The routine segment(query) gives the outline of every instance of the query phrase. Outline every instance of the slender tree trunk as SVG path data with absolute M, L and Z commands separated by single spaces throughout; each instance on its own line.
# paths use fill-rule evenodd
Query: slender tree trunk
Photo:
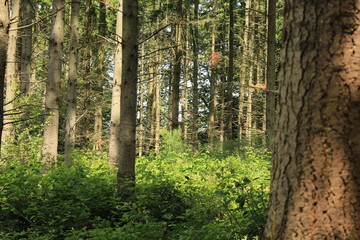
M 175 40 L 176 42 L 175 53 L 174 70 L 172 82 L 171 103 L 171 129 L 173 130 L 179 128 L 179 109 L 180 91 L 181 69 L 181 65 L 183 54 L 183 46 L 182 48 L 183 40 L 182 36 L 183 12 L 182 6 L 184 1 L 180 0 L 176 0 L 176 14 L 177 20 L 175 32 Z
M 357 48 L 360 44 L 360 0 L 325 1 L 286 0 L 285 5 L 284 42 L 282 51 L 281 70 L 280 101 L 276 132 L 273 161 L 270 206 L 265 234 L 266 239 L 360 239 L 360 160 L 360 77 L 360 52 Z
M 199 96 L 198 83 L 199 65 L 199 51 L 198 47 L 199 37 L 199 30 L 197 20 L 198 22 L 199 14 L 199 0 L 195 0 L 194 3 L 194 21 L 196 22 L 194 25 L 193 48 L 193 63 L 192 86 L 192 95 L 193 100 L 192 105 L 192 140 L 194 148 L 198 147 L 198 122 Z
M 257 76 L 254 74 L 255 70 L 254 57 L 255 35 L 255 24 L 254 17 L 249 17 L 249 26 L 248 33 L 249 37 L 248 42 L 248 53 L 246 54 L 248 58 L 246 59 L 249 71 L 248 72 L 248 86 L 247 97 L 246 120 L 246 128 L 245 132 L 247 140 L 251 147 L 252 143 L 252 139 L 253 121 L 253 97 L 255 90 L 256 89 L 252 87 L 254 82 L 254 76 Z M 255 6 L 250 15 L 253 16 L 257 14 L 257 10 Z M 251 9 L 252 4 L 250 0 L 250 6 L 249 6 Z
M 276 71 L 276 61 L 275 57 L 276 51 L 276 47 L 275 42 L 276 38 L 275 33 L 276 35 L 276 0 L 268 0 L 267 33 L 267 70 L 266 83 L 267 87 L 266 96 L 266 146 L 271 149 L 273 141 L 274 135 L 275 110 L 275 93 Z
M 145 48 L 144 43 L 141 48 L 141 56 L 143 56 L 141 59 L 140 71 L 140 75 L 139 88 L 140 100 L 139 98 L 140 103 L 139 110 L 139 124 L 138 143 L 138 156 L 141 157 L 143 156 L 144 142 L 145 131 L 144 130 L 144 110 L 143 112 L 144 106 L 144 90 L 145 62 L 145 56 L 144 58 L 145 52 Z
M 76 133 L 76 96 L 78 72 L 78 52 L 79 30 L 79 15 L 80 1 L 72 1 L 71 4 L 71 15 L 70 32 L 69 67 L 68 79 L 67 96 L 67 105 L 65 135 L 65 161 L 69 164 L 73 163 L 72 162 L 71 154 L 75 145 Z
M 8 27 L 9 23 L 8 12 L 8 1 L 4 0 L 0 0 L 0 139 L 2 139 L 3 125 L 3 118 L 4 114 L 3 110 L 4 102 L 4 89 L 5 73 L 7 56 L 8 40 Z M 0 144 L 0 151 L 2 146 L 2 145 L 2 141 Z
M 188 48 L 188 41 L 186 37 L 184 37 L 184 41 L 186 42 L 185 54 L 184 53 L 183 64 L 184 68 L 183 73 L 183 79 L 181 89 L 181 101 L 182 131 L 182 137 L 185 143 L 186 142 L 188 141 L 188 85 L 189 73 L 188 66 L 187 62 L 188 62 L 187 52 Z
M 160 70 L 163 63 L 162 64 L 163 59 L 162 54 L 161 52 L 156 52 L 155 60 L 156 62 L 156 67 L 154 79 L 155 81 L 155 99 L 154 110 L 155 130 L 154 134 L 155 134 L 154 138 L 155 142 L 155 154 L 158 155 L 160 154 L 160 140 L 161 112 L 161 80 L 160 75 L 161 77 L 161 72 Z M 155 37 L 155 44 L 157 50 L 161 47 L 161 33 L 158 33 Z M 157 5 L 158 9 L 161 9 L 161 1 L 157 1 Z M 157 30 L 158 28 L 159 30 L 160 26 L 159 20 L 157 20 Z
M 100 150 L 103 142 L 102 138 L 103 132 L 103 122 L 102 120 L 103 116 L 102 111 L 103 113 L 103 90 L 104 82 L 105 67 L 104 63 L 105 59 L 105 45 L 103 39 L 100 39 L 99 46 L 97 50 L 98 54 L 98 65 L 96 70 L 97 72 L 97 77 L 95 95 L 96 103 L 95 107 L 94 128 L 94 137 L 93 135 L 94 148 Z M 99 15 L 98 30 L 100 36 L 106 36 L 106 6 L 104 2 L 100 0 L 99 5 Z
M 161 78 L 158 76 L 160 75 L 159 68 L 157 68 L 156 75 L 157 75 L 155 79 L 156 80 L 155 85 L 155 151 L 156 155 L 160 155 L 160 132 L 161 118 L 160 113 L 161 115 L 161 97 L 160 93 L 161 89 Z M 162 64 L 162 57 L 160 53 L 158 53 L 160 52 L 156 53 L 156 60 L 158 64 Z M 160 46 L 157 40 L 157 44 L 158 48 Z
M 210 149 L 213 149 L 215 141 L 216 129 L 216 108 L 217 100 L 216 89 L 217 81 L 216 66 L 211 66 L 210 87 L 210 93 L 209 108 L 208 129 L 208 140 Z M 216 44 L 216 23 L 215 19 L 213 19 L 212 28 L 211 39 L 212 37 L 211 50 L 211 56 L 215 58 Z M 213 9 L 215 15 L 216 7 L 216 1 L 213 1 Z
M 85 43 L 87 47 L 84 50 L 84 65 L 83 90 L 84 94 L 83 107 L 84 112 L 82 113 L 81 124 L 78 124 L 79 128 L 82 127 L 81 135 L 80 140 L 82 146 L 88 149 L 91 139 L 91 122 L 92 116 L 91 118 L 92 108 L 91 101 L 92 95 L 93 75 L 92 68 L 91 64 L 93 59 L 93 39 L 94 17 L 95 10 L 94 8 L 94 4 L 93 0 L 85 0 L 86 7 L 85 12 L 86 26 L 83 38 Z
M 244 120 L 244 113 L 245 89 L 246 79 L 248 75 L 248 70 L 249 48 L 249 40 L 250 20 L 250 16 L 251 0 L 246 0 L 245 11 L 245 22 L 244 29 L 243 46 L 243 50 L 240 77 L 240 83 L 239 94 L 240 92 L 239 100 L 239 104 L 238 125 L 238 136 L 239 140 L 243 140 L 243 129 L 244 127 L 246 131 L 247 124 Z
M 233 92 L 234 70 L 234 25 L 235 21 L 234 16 L 234 0 L 230 0 L 229 7 L 229 38 L 228 43 L 229 41 L 228 47 L 229 45 L 229 62 L 228 71 L 227 76 L 228 74 L 227 80 L 226 91 L 225 95 L 226 101 L 226 108 L 225 113 L 226 111 L 225 126 L 225 140 L 229 140 L 233 139 Z
M 32 70 L 31 66 L 32 60 L 32 48 L 33 50 L 32 43 L 32 23 L 35 16 L 34 13 L 32 4 L 30 0 L 22 0 L 22 13 L 23 15 L 22 26 L 27 26 L 22 30 L 21 43 L 22 41 L 21 56 L 21 62 L 20 85 L 20 91 L 22 96 L 26 96 L 30 90 L 30 86 Z
M 17 87 L 19 82 L 18 65 L 17 51 L 18 45 L 17 46 L 18 38 L 18 29 L 20 18 L 19 19 L 20 7 L 20 0 L 11 0 L 11 8 L 9 36 L 7 55 L 6 78 L 6 91 L 4 111 L 5 113 L 3 133 L 2 138 L 2 142 L 6 144 L 14 141 L 15 134 L 15 130 L 12 122 L 15 120 L 14 117 L 17 111 L 16 111 L 14 102 L 17 97 Z
M 121 96 L 122 62 L 122 48 L 123 10 L 123 0 L 119 0 L 118 3 L 117 19 L 116 28 L 116 38 L 117 43 L 115 51 L 114 76 L 113 80 L 112 93 L 111 113 L 110 128 L 109 153 L 109 162 L 111 165 L 115 165 L 119 164 L 120 158 L 120 102 Z
M 43 152 L 44 156 L 43 161 L 48 163 L 56 161 L 57 156 L 58 140 L 59 118 L 59 97 L 61 78 L 62 54 L 64 35 L 64 14 L 65 0 L 53 0 L 53 14 L 51 31 L 49 45 L 49 54 L 48 77 L 46 84 L 45 107 L 45 114 L 47 117 L 46 124 L 44 130 Z
M 130 194 L 132 190 L 127 188 L 128 186 L 132 187 L 135 183 L 135 169 L 136 147 L 136 120 L 137 98 L 137 66 L 138 46 L 137 42 L 138 34 L 138 0 L 124 0 L 123 13 L 123 47 L 122 70 L 121 95 L 120 120 L 122 126 L 120 129 L 120 148 L 119 155 L 120 157 L 118 175 L 118 182 L 121 194 L 125 195 Z M 127 186 L 122 185 L 126 183 Z

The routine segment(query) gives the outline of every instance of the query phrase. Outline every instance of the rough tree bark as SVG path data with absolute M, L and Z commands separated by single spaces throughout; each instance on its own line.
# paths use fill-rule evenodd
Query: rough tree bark
M 11 9 L 10 22 L 9 37 L 7 53 L 6 79 L 6 88 L 4 112 L 4 125 L 2 139 L 2 143 L 10 143 L 14 141 L 15 134 L 15 130 L 13 125 L 14 117 L 16 113 L 14 101 L 16 100 L 17 96 L 17 87 L 19 79 L 18 68 L 17 48 L 18 46 L 18 33 L 20 6 L 20 0 L 14 0 L 10 2 Z
M 266 239 L 360 239 L 360 104 L 360 49 L 360 0 L 338 0 L 321 1 L 287 0 L 285 4 L 285 21 L 280 80 L 280 101 L 273 163 L 270 206 L 265 234 Z
M 79 30 L 79 15 L 80 1 L 73 1 L 71 4 L 71 18 L 70 29 L 69 64 L 68 82 L 67 93 L 67 104 L 65 138 L 65 161 L 69 164 L 73 163 L 72 162 L 71 154 L 75 145 L 76 134 L 76 96 L 78 72 L 78 52 Z
M 4 0 L 0 0 L 0 139 L 2 139 L 3 121 L 3 116 L 4 94 L 4 83 L 5 77 L 6 61 L 7 57 L 8 39 L 8 28 L 9 24 L 8 11 L 8 1 Z M 0 151 L 2 146 L 0 142 Z
M 276 32 L 276 0 L 268 0 L 268 5 L 267 28 L 267 68 L 266 83 L 267 87 L 266 96 L 266 146 L 271 149 L 271 146 L 273 142 L 274 134 L 273 136 L 274 131 L 275 113 L 275 91 L 276 71 L 275 66 L 276 68 L 276 58 L 275 60 L 276 48 L 275 42 L 276 38 L 275 36 Z
M 30 83 L 32 71 L 31 65 L 32 57 L 32 23 L 35 16 L 32 4 L 30 0 L 22 0 L 22 26 L 25 27 L 22 31 L 21 42 L 21 63 L 20 84 L 20 92 L 22 96 L 26 96 L 30 89 Z
M 120 141 L 119 145 L 120 149 L 119 154 L 120 158 L 119 160 L 118 179 L 119 189 L 121 193 L 126 195 L 130 193 L 127 186 L 133 186 L 135 183 L 135 169 L 136 147 L 136 121 L 137 99 L 137 68 L 138 46 L 137 42 L 138 36 L 138 0 L 124 0 L 123 11 L 123 45 L 121 93 L 120 114 L 121 129 L 120 127 Z M 126 182 L 126 186 L 122 185 Z
M 181 69 L 181 65 L 183 54 L 183 50 L 182 43 L 183 45 L 182 31 L 183 25 L 182 27 L 183 21 L 183 0 L 176 0 L 176 14 L 177 20 L 175 32 L 175 39 L 176 43 L 175 52 L 174 66 L 172 83 L 171 102 L 171 129 L 173 130 L 179 128 L 179 110 L 180 90 Z
M 65 0 L 53 0 L 53 13 L 52 24 L 49 42 L 49 53 L 48 76 L 46 83 L 45 108 L 45 114 L 47 117 L 43 135 L 44 137 L 43 145 L 44 149 L 43 152 L 44 156 L 43 161 L 49 163 L 55 161 L 57 157 L 58 139 L 59 117 L 59 96 L 61 79 L 62 61 L 62 52 L 64 37 L 64 14 Z
M 94 148 L 100 150 L 103 143 L 102 137 L 103 133 L 103 88 L 105 81 L 104 75 L 106 70 L 105 69 L 105 43 L 103 39 L 100 39 L 99 47 L 97 49 L 97 56 L 98 54 L 96 73 L 97 76 L 95 94 L 96 102 L 94 118 L 94 134 L 93 138 Z M 107 29 L 106 24 L 106 6 L 104 2 L 100 0 L 99 5 L 99 10 L 98 29 L 99 35 L 105 37 Z

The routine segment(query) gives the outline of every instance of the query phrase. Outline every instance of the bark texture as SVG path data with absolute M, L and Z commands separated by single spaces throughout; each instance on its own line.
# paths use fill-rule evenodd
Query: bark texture
M 80 1 L 73 1 L 71 4 L 71 12 L 70 35 L 69 65 L 68 81 L 67 96 L 67 109 L 66 116 L 65 149 L 65 161 L 69 164 L 73 163 L 72 162 L 71 154 L 73 150 L 75 145 L 76 135 L 76 94 L 77 90 L 78 66 L 78 53 L 79 31 L 79 15 Z
M 9 24 L 8 13 L 8 1 L 4 0 L 0 0 L 0 139 L 1 139 L 3 127 L 3 116 L 4 94 L 4 83 L 5 77 L 6 61 L 7 57 L 8 39 L 8 28 Z M 0 149 L 2 144 L 0 142 Z
M 114 76 L 112 90 L 111 116 L 110 125 L 109 155 L 109 163 L 112 165 L 118 165 L 120 157 L 119 155 L 120 147 L 120 100 L 121 96 L 120 87 L 122 75 L 122 39 L 123 17 L 123 0 L 119 0 L 118 3 L 117 21 L 116 26 L 116 39 L 117 43 L 115 51 Z
M 265 239 L 360 239 L 360 105 L 360 46 L 360 0 L 304 1 L 286 0 L 285 8 L 284 48 L 282 52 L 282 59 L 280 97 L 280 108 L 278 116 L 274 159 L 273 163 L 270 208 L 265 233 Z
M 266 143 L 267 147 L 271 149 L 274 140 L 275 105 L 275 93 L 276 71 L 276 61 L 275 57 L 276 51 L 276 46 L 275 42 L 276 38 L 276 0 L 268 0 L 268 5 L 267 28 L 267 69 L 266 74 L 267 72 L 266 79 L 267 88 L 266 97 Z
M 45 114 L 47 117 L 47 122 L 44 129 L 43 153 L 45 156 L 43 160 L 48 163 L 56 160 L 57 156 L 58 140 L 59 118 L 59 97 L 61 80 L 62 62 L 62 53 L 64 37 L 64 14 L 65 0 L 53 0 L 53 16 L 49 44 L 49 53 L 48 76 L 46 83 L 45 108 Z
M 127 194 L 129 189 L 122 189 L 128 185 L 129 182 L 131 187 L 135 182 L 135 176 L 136 140 L 136 121 L 137 99 L 137 60 L 138 52 L 137 54 L 138 46 L 137 42 L 138 32 L 138 0 L 124 0 L 123 13 L 123 45 L 122 72 L 121 93 L 120 116 L 121 127 L 120 130 L 120 143 L 119 145 L 120 149 L 119 153 L 120 159 L 119 159 L 118 182 L 122 194 Z M 121 184 L 126 183 L 126 186 Z
M 2 142 L 7 144 L 13 142 L 15 135 L 14 127 L 12 122 L 14 122 L 15 106 L 14 102 L 17 98 L 17 94 L 16 94 L 19 76 L 17 66 L 18 68 L 17 57 L 17 48 L 19 19 L 20 7 L 20 0 L 13 0 L 10 5 L 11 7 L 9 37 L 7 53 L 6 78 L 6 88 L 4 112 L 4 125 L 2 138 Z
M 33 9 L 32 4 L 30 0 L 23 0 L 22 3 L 22 15 L 23 17 L 22 22 L 22 26 L 25 27 L 22 31 L 21 42 L 21 63 L 20 86 L 20 91 L 23 96 L 27 95 L 30 89 L 30 83 L 32 71 L 31 65 L 32 59 L 32 45 L 33 47 L 32 40 L 32 23 L 35 15 Z

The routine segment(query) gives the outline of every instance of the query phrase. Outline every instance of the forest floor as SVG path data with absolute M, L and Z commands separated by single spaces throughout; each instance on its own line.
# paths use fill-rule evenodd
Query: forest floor
M 136 168 L 136 187 L 131 201 L 125 201 L 120 198 L 116 189 L 116 174 L 108 167 L 106 154 L 96 151 L 76 152 L 74 164 L 70 167 L 60 163 L 56 167 L 46 168 L 36 159 L 5 159 L 6 164 L 0 167 L 0 239 L 100 239 L 144 240 L 153 239 L 207 239 L 211 240 L 220 239 L 256 239 L 262 232 L 265 223 L 270 177 L 270 154 L 263 149 L 244 147 L 239 151 L 219 154 L 165 151 L 159 157 L 151 156 L 138 158 Z

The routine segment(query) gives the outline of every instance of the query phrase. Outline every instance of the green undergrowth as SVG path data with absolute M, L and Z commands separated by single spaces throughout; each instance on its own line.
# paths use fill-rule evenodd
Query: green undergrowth
M 158 157 L 152 156 L 137 159 L 137 182 L 134 196 L 131 202 L 120 199 L 116 191 L 116 175 L 107 164 L 107 154 L 93 151 L 75 153 L 73 166 L 69 167 L 60 163 L 56 167 L 46 168 L 35 157 L 26 159 L 13 157 L 2 160 L 0 168 L 0 239 L 115 239 L 133 240 L 148 239 L 178 239 L 185 240 L 199 239 L 220 240 L 233 239 L 256 239 L 263 230 L 269 190 L 269 173 L 270 159 L 269 154 L 262 149 L 243 148 L 241 153 L 235 154 L 220 158 L 203 153 L 168 153 Z

